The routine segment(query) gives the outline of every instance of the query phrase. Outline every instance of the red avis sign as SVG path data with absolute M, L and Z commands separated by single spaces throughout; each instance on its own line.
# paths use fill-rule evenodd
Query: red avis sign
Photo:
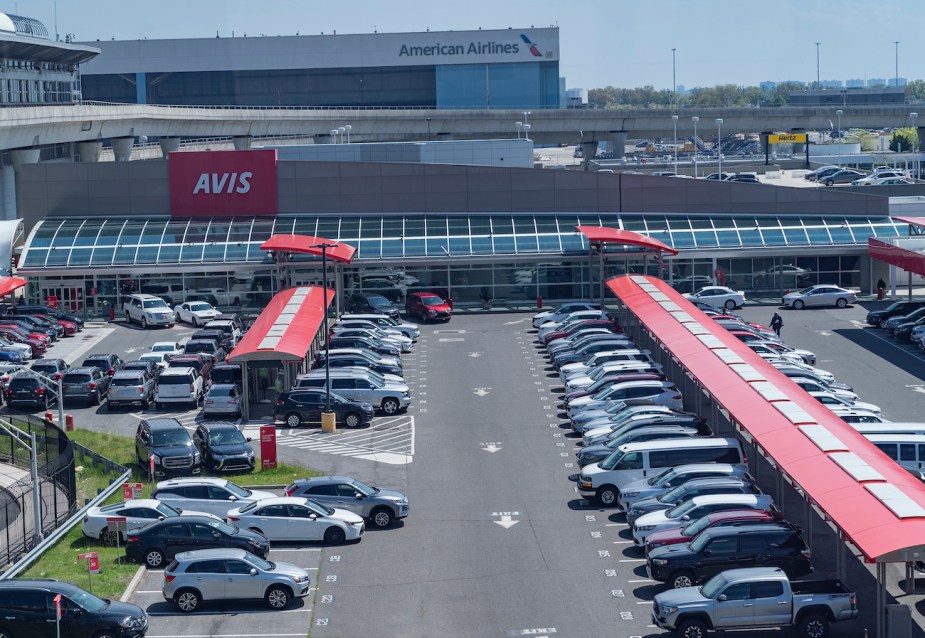
M 225 216 L 248 215 L 275 215 L 278 210 L 276 162 L 277 156 L 276 150 L 174 152 L 169 154 L 169 174 L 171 214 L 175 216 Z

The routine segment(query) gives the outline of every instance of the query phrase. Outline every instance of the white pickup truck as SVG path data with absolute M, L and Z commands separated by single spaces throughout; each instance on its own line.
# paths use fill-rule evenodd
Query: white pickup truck
M 709 630 L 721 631 L 767 627 L 795 627 L 799 636 L 805 638 L 823 638 L 828 635 L 830 623 L 854 619 L 858 616 L 856 594 L 849 591 L 839 580 L 822 580 L 790 581 L 781 569 L 772 567 L 760 567 L 729 570 L 719 573 L 700 587 L 685 587 L 666 591 L 655 596 L 652 620 L 660 628 L 672 631 L 684 638 L 704 638 Z
M 163 326 L 172 327 L 175 323 L 175 313 L 163 299 L 152 295 L 144 294 L 133 294 L 124 302 L 123 307 L 125 318 L 128 323 L 137 322 L 143 329 L 149 326 Z

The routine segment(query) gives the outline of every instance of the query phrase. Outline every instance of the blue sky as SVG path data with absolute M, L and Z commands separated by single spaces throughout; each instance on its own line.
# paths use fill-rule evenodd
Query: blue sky
M 658 88 L 672 87 L 672 48 L 676 48 L 677 84 L 689 87 L 724 83 L 755 84 L 764 80 L 816 80 L 816 41 L 820 44 L 821 79 L 894 77 L 894 41 L 899 40 L 899 76 L 914 79 L 925 77 L 920 60 L 925 59 L 925 41 L 916 33 L 925 18 L 925 3 L 920 0 L 838 0 L 773 0 L 465 0 L 458 2 L 411 0 L 271 0 L 260 2 L 237 0 L 59 0 L 0 0 L 0 10 L 37 18 L 53 31 L 56 5 L 59 34 L 74 33 L 79 40 L 188 37 L 230 37 L 233 31 L 250 36 L 331 33 L 350 33 L 455 30 L 559 25 L 561 53 L 560 73 L 566 77 L 568 87 L 639 86 L 650 84 Z

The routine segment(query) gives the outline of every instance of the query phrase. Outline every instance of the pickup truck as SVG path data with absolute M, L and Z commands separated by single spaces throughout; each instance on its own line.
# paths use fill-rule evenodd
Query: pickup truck
M 823 638 L 828 635 L 830 623 L 855 619 L 858 613 L 855 593 L 851 592 L 838 580 L 790 581 L 781 569 L 769 567 L 726 570 L 699 587 L 687 587 L 666 591 L 655 596 L 652 621 L 660 628 L 672 631 L 684 638 L 704 638 L 709 630 L 723 631 L 764 627 L 794 627 L 799 636 L 807 638 Z

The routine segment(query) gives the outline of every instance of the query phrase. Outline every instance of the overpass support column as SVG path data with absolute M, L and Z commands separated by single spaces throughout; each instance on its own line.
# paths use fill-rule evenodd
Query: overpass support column
M 12 149 L 10 153 L 11 166 L 6 168 L 0 167 L 0 206 L 1 218 L 7 220 L 17 219 L 21 204 L 18 185 L 18 176 L 23 165 L 39 163 L 40 155 L 40 149 L 36 148 Z
M 36 148 L 27 148 L 23 149 L 15 149 L 10 152 L 11 163 L 15 171 L 19 171 L 24 164 L 32 164 L 39 163 L 40 153 L 40 149 Z
M 587 171 L 590 170 L 590 163 L 596 157 L 599 145 L 597 141 L 589 141 L 591 142 L 582 141 L 583 155 L 583 170 Z
M 85 141 L 76 143 L 76 151 L 80 158 L 80 162 L 85 163 L 94 163 L 98 162 L 101 154 L 102 145 L 102 141 Z
M 625 149 L 628 131 L 622 130 L 615 131 L 610 131 L 613 157 L 616 159 L 625 157 Z
M 134 138 L 130 137 L 112 138 L 112 145 L 115 161 L 120 162 L 126 162 L 131 160 Z
M 159 140 L 159 145 L 164 159 L 168 158 L 169 153 L 179 151 L 180 137 L 161 137 Z
M 233 139 L 233 145 L 235 150 L 250 150 L 252 142 L 252 136 L 235 136 Z
M 332 144 L 336 143 L 333 135 L 327 134 L 320 135 L 316 135 L 312 138 L 315 144 Z
M 801 156 L 805 154 L 806 150 L 806 145 L 801 143 L 794 143 L 792 146 L 792 154 L 795 156 Z M 791 129 L 791 133 L 797 134 L 801 134 L 805 133 L 805 129 Z
M 447 132 L 438 132 L 434 137 L 435 140 L 440 141 L 453 141 L 453 133 Z

